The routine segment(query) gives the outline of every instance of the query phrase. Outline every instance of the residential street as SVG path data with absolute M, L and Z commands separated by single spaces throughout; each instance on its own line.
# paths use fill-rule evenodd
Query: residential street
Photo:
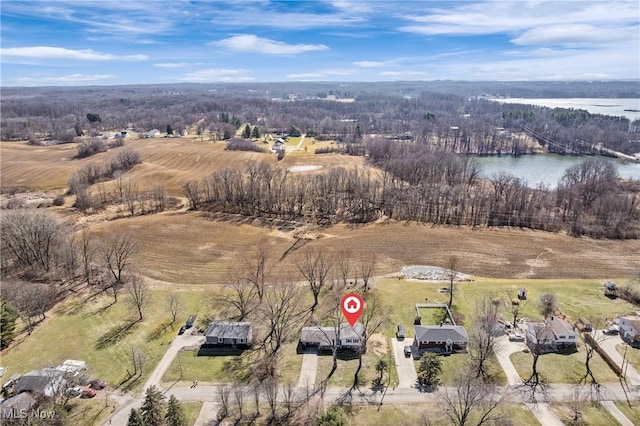
M 525 348 L 523 343 L 509 342 L 507 336 L 500 336 L 496 348 L 496 355 L 507 376 L 508 383 L 512 390 L 509 401 L 526 403 L 538 420 L 544 426 L 563 425 L 551 409 L 549 403 L 555 401 L 570 401 L 575 390 L 572 385 L 550 385 L 542 402 L 532 402 L 522 390 L 520 378 L 509 359 L 509 355 Z M 388 389 L 384 395 L 384 404 L 437 403 L 437 393 L 421 392 L 415 388 L 417 376 L 412 357 L 404 357 L 404 346 L 411 343 L 411 339 L 399 340 L 391 339 L 399 380 L 398 386 L 394 389 Z M 171 387 L 166 393 L 175 395 L 180 401 L 198 401 L 204 403 L 195 425 L 203 425 L 215 416 L 217 409 L 217 385 L 201 384 L 195 388 L 184 386 Z M 199 345 L 203 342 L 204 336 L 185 335 L 176 337 L 159 363 L 147 380 L 143 389 L 153 385 L 160 386 L 162 377 L 180 349 Z M 298 384 L 298 394 L 303 395 L 315 384 L 318 358 L 316 353 L 304 354 Z M 615 405 L 612 401 L 621 401 L 626 399 L 625 393 L 619 383 L 607 385 L 605 396 L 608 400 L 601 403 L 623 426 L 629 426 L 633 424 Z M 116 412 L 111 417 L 112 425 L 126 425 L 131 408 L 139 407 L 143 400 L 143 392 L 134 397 L 118 397 L 121 404 Z M 354 394 L 352 402 L 366 404 L 379 403 L 384 393 L 363 389 L 365 395 Z M 348 388 L 328 388 L 323 397 L 328 405 L 346 393 Z M 640 384 L 630 385 L 629 399 L 634 400 L 640 399 Z M 621 340 L 616 336 L 607 336 L 606 343 L 607 353 L 618 344 Z M 628 372 L 630 378 L 638 372 L 630 366 Z M 103 425 L 109 426 L 108 419 Z M 623 358 L 618 354 L 620 363 Z

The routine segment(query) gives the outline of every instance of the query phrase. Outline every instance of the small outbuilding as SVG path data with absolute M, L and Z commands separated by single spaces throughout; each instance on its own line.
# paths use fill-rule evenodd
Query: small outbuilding
M 518 289 L 518 299 L 521 300 L 526 300 L 527 298 L 526 292 L 527 294 L 527 292 L 525 288 L 522 287 Z
M 612 297 L 617 297 L 617 286 L 614 282 L 610 281 L 607 281 L 604 286 L 605 287 L 604 292 L 605 296 Z

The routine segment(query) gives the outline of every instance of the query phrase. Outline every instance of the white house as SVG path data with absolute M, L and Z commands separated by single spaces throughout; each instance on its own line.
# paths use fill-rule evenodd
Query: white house
M 552 317 L 551 319 L 540 323 L 529 322 L 526 331 L 526 342 L 530 349 L 539 353 L 554 352 L 565 349 L 569 349 L 576 348 L 577 340 L 576 334 L 571 324 L 562 318 Z
M 362 346 L 362 340 L 364 333 L 364 326 L 360 323 L 356 323 L 353 327 L 347 323 L 341 323 L 337 331 L 335 327 L 325 327 L 315 326 L 303 327 L 301 332 L 300 345 L 305 348 L 313 347 L 319 350 L 332 350 L 334 345 L 339 349 L 345 349 L 360 350 Z
M 640 347 L 640 315 L 626 315 L 628 316 L 618 317 L 618 323 L 619 331 L 621 338 L 632 346 L 636 347 Z
M 150 131 L 146 134 L 147 139 L 148 138 L 154 138 L 160 134 L 160 131 L 158 129 L 154 129 Z

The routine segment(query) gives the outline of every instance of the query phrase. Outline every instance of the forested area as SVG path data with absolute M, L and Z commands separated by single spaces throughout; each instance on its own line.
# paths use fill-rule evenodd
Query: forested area
M 527 83 L 400 82 L 375 84 L 330 84 L 326 83 L 146 86 L 71 88 L 4 88 L 2 100 L 2 140 L 27 140 L 33 143 L 69 143 L 79 136 L 98 135 L 104 131 L 129 129 L 141 133 L 156 129 L 171 129 L 171 133 L 182 134 L 185 130 L 213 140 L 229 139 L 241 125 L 250 124 L 258 135 L 273 131 L 285 131 L 293 126 L 310 136 L 348 143 L 357 142 L 361 135 L 376 135 L 413 141 L 449 152 L 484 154 L 519 154 L 531 152 L 533 148 L 514 135 L 524 131 L 553 152 L 570 153 L 595 153 L 600 146 L 626 153 L 637 151 L 629 136 L 630 123 L 627 118 L 590 114 L 582 110 L 537 107 L 529 105 L 501 104 L 484 100 L 490 96 L 578 96 L 640 97 L 636 84 L 623 82 L 577 83 Z
M 592 158 L 568 169 L 554 191 L 544 187 L 530 188 L 521 180 L 509 174 L 500 174 L 488 179 L 480 179 L 478 167 L 472 159 L 443 152 L 417 149 L 411 146 L 402 148 L 390 141 L 380 140 L 368 143 L 369 158 L 379 167 L 349 170 L 337 168 L 321 174 L 303 175 L 289 173 L 286 169 L 256 162 L 249 165 L 246 171 L 230 168 L 214 172 L 208 178 L 185 182 L 184 192 L 190 203 L 190 208 L 260 217 L 270 217 L 321 225 L 343 222 L 366 223 L 385 217 L 391 219 L 444 225 L 489 226 L 508 226 L 554 231 L 564 230 L 575 236 L 588 235 L 594 237 L 621 238 L 637 238 L 640 234 L 640 187 L 620 184 L 614 166 L 605 160 Z

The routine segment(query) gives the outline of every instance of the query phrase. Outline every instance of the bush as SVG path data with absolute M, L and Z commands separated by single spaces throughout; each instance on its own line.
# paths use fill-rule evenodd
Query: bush
M 345 149 L 339 146 L 326 146 L 328 147 L 319 148 L 315 150 L 315 154 L 327 154 L 334 153 L 343 154 L 345 153 Z
M 250 151 L 264 153 L 267 151 L 265 149 L 258 146 L 253 142 L 245 139 L 241 139 L 235 138 L 237 139 L 232 139 L 228 141 L 225 150 Z
M 124 148 L 111 160 L 110 167 L 112 175 L 118 170 L 123 171 L 128 171 L 136 165 L 141 163 L 141 158 L 140 154 L 136 151 L 132 149 L 128 148 Z
M 56 196 L 53 201 L 53 205 L 56 206 L 62 206 L 64 203 L 64 195 L 61 194 L 61 195 Z
M 108 148 L 107 144 L 103 140 L 95 138 L 90 139 L 90 140 L 83 142 L 78 145 L 78 151 L 77 158 L 85 158 L 100 152 L 106 152 Z

